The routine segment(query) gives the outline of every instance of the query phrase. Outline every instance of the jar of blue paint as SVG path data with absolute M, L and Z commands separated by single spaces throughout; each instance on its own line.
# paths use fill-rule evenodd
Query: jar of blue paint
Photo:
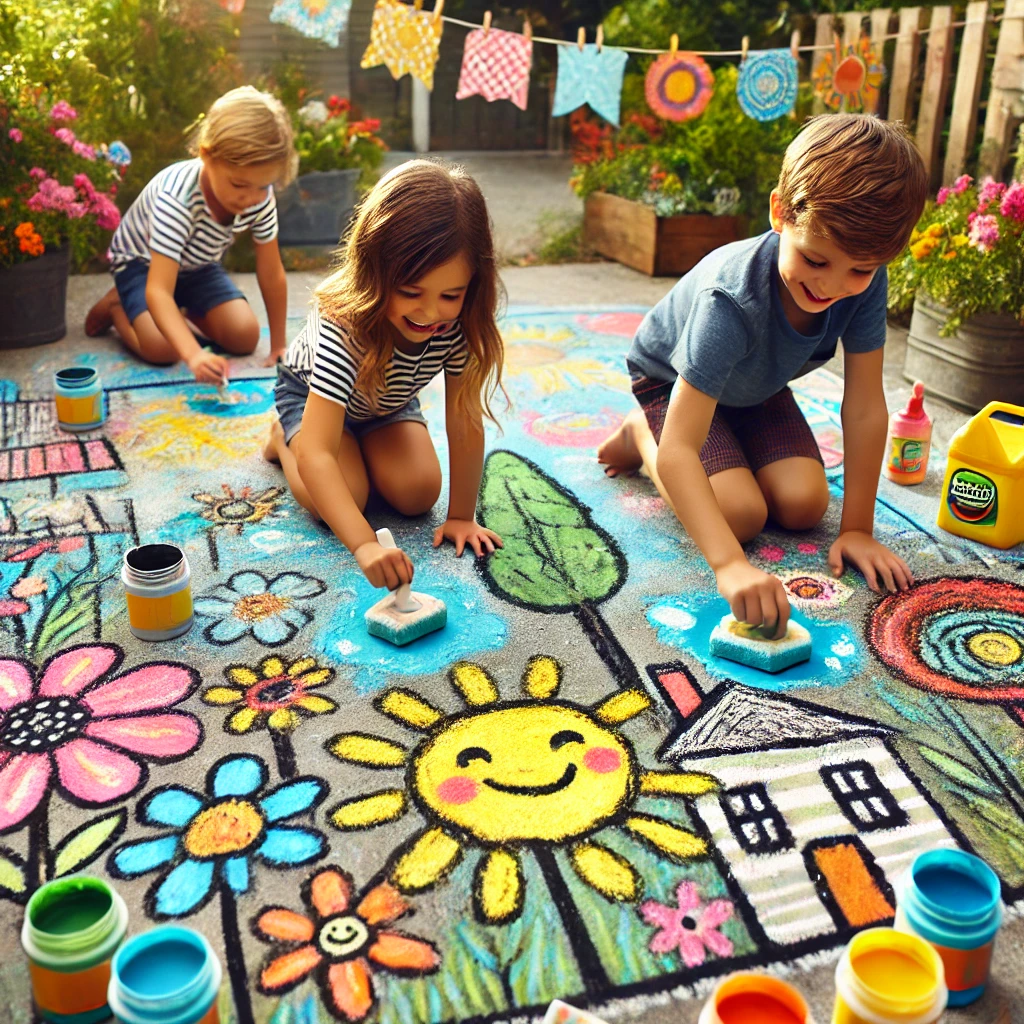
M 981 998 L 988 980 L 995 937 L 1001 924 L 1003 913 L 999 878 L 984 861 L 959 849 L 937 849 L 919 855 L 897 887 L 896 930 L 917 934 L 935 948 L 944 964 L 951 1007 L 965 1006 Z
M 123 1024 L 219 1024 L 217 1000 L 222 974 L 221 963 L 203 935 L 181 927 L 163 926 L 134 937 L 122 946 L 113 960 L 108 1001 L 117 1021 Z
M 56 371 L 54 375 L 55 401 L 59 426 L 66 431 L 86 431 L 100 426 L 104 420 L 103 390 L 98 373 L 93 367 L 75 366 Z

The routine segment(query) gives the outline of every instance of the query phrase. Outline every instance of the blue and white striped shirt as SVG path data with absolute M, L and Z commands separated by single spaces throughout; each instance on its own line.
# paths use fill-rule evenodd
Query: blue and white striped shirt
M 137 198 L 124 216 L 112 239 L 108 254 L 114 274 L 134 259 L 150 262 L 151 250 L 178 262 L 182 271 L 191 270 L 220 261 L 238 234 L 250 228 L 256 242 L 267 242 L 276 237 L 278 228 L 276 204 L 273 188 L 269 188 L 265 199 L 236 216 L 230 224 L 220 224 L 207 206 L 200 183 L 201 160 L 197 158 L 171 165 L 156 175 Z

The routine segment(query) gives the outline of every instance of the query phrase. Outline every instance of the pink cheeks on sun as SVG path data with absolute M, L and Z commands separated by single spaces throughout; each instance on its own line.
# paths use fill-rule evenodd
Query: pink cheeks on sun
M 437 795 L 443 802 L 453 805 L 460 805 L 465 804 L 475 799 L 478 794 L 479 787 L 477 782 L 469 777 L 456 775 L 445 780 L 437 787 Z
M 621 764 L 621 753 L 613 748 L 605 747 L 595 747 L 586 751 L 583 757 L 584 766 L 595 773 L 604 774 L 617 771 Z

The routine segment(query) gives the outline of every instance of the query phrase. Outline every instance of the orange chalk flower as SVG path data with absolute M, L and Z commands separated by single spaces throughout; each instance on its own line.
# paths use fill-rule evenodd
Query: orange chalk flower
M 328 867 L 315 873 L 302 888 L 302 900 L 313 913 L 310 918 L 283 907 L 265 907 L 253 924 L 256 935 L 265 940 L 292 944 L 291 950 L 267 959 L 259 978 L 258 988 L 265 995 L 278 995 L 291 990 L 316 970 L 324 1004 L 339 1020 L 360 1021 L 370 1013 L 376 1002 L 372 977 L 376 969 L 417 976 L 435 972 L 440 965 L 440 954 L 430 942 L 386 928 L 411 910 L 410 905 L 389 882 L 383 882 L 355 897 L 352 877 L 338 867 Z

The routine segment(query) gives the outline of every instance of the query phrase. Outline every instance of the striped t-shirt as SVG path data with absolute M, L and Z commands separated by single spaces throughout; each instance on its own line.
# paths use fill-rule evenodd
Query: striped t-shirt
M 349 331 L 329 319 L 320 317 L 318 307 L 314 303 L 302 331 L 290 342 L 283 358 L 284 364 L 305 382 L 313 393 L 345 407 L 347 417 L 354 420 L 364 420 L 398 411 L 443 369 L 447 375 L 458 376 L 464 369 L 469 356 L 460 322 L 456 321 L 447 330 L 432 337 L 416 355 L 409 355 L 395 347 L 385 371 L 385 382 L 372 406 L 366 394 L 355 386 L 359 371 L 362 348 Z
M 173 164 L 156 175 L 133 203 L 122 219 L 112 239 L 108 255 L 114 273 L 133 260 L 150 261 L 151 250 L 179 262 L 182 272 L 219 262 L 238 234 L 250 228 L 256 242 L 267 242 L 276 237 L 278 228 L 276 204 L 273 188 L 268 188 L 266 199 L 236 216 L 230 224 L 220 224 L 207 206 L 200 183 L 201 160 L 197 158 Z

